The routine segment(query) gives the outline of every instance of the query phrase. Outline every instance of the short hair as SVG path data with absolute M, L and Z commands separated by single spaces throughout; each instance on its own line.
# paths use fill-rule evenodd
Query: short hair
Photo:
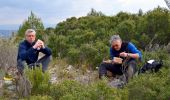
M 120 40 L 122 41 L 119 35 L 114 35 L 110 38 L 110 42 L 109 40 L 110 44 L 112 44 L 113 41 Z
M 27 29 L 25 33 L 25 35 L 30 34 L 28 33 L 32 33 L 36 34 L 35 30 L 33 29 Z

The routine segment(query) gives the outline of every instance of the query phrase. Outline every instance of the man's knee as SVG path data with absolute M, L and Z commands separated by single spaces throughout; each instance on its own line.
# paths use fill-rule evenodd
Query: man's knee
M 45 60 L 50 62 L 52 60 L 52 56 L 51 55 L 49 56 L 45 56 Z
M 46 56 L 43 62 L 41 62 L 42 64 L 42 69 L 45 73 L 45 70 L 47 70 L 49 64 L 52 59 L 52 58 L 51 54 L 50 56 Z
M 128 80 L 132 78 L 137 71 L 137 65 L 136 61 L 131 61 L 130 63 L 129 61 L 128 67 L 126 71 L 126 73 Z
M 52 55 L 50 55 L 49 58 L 50 62 L 52 59 Z
M 107 72 L 106 68 L 106 64 L 102 62 L 99 66 L 99 71 L 98 69 L 99 73 L 99 77 L 100 79 L 104 76 L 106 76 Z
M 107 64 L 102 62 L 99 66 L 99 73 L 104 70 L 106 70 Z
M 23 71 L 26 64 L 27 63 L 23 60 L 19 60 L 21 59 L 17 60 L 17 68 L 19 71 Z
M 134 60 L 133 60 L 129 62 L 128 67 L 129 68 L 133 69 L 136 73 L 137 69 L 137 62 Z
M 102 62 L 99 67 L 106 67 L 107 65 L 107 63 L 103 62 Z

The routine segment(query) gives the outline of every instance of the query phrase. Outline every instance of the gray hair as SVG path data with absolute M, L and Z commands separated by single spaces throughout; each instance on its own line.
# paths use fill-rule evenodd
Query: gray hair
M 33 29 L 27 29 L 25 33 L 25 35 L 30 34 L 28 33 L 32 33 L 36 34 L 35 30 Z
M 122 41 L 119 35 L 114 35 L 110 38 L 110 42 L 109 40 L 110 44 L 112 44 L 113 41 L 120 40 Z

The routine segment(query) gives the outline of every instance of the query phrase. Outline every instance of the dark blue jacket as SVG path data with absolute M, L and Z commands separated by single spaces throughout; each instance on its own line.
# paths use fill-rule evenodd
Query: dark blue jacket
M 139 56 L 140 61 L 142 58 L 142 53 L 134 46 L 136 45 L 134 45 L 130 42 L 122 42 L 121 49 L 118 51 L 114 50 L 111 46 L 110 51 L 110 56 L 112 60 L 114 57 L 119 57 L 119 54 L 122 52 L 131 53 L 140 55 Z M 123 57 L 123 59 L 124 59 L 124 58 Z
M 17 61 L 20 60 L 26 61 L 27 64 L 35 63 L 38 59 L 39 52 L 41 52 L 46 55 L 49 56 L 52 54 L 50 49 L 47 47 L 43 48 L 45 49 L 42 48 L 39 50 L 33 48 L 33 47 L 35 43 L 34 41 L 32 44 L 31 44 L 25 40 L 23 41 L 19 44 L 18 54 L 17 59 Z

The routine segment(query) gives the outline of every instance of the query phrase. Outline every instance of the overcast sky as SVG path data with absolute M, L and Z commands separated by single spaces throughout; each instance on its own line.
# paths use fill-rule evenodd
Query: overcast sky
M 19 25 L 29 16 L 31 11 L 33 11 L 36 15 L 42 19 L 43 23 L 48 24 L 56 24 L 68 18 L 73 16 L 78 17 L 87 15 L 91 8 L 93 8 L 97 11 L 101 11 L 102 12 L 106 15 L 114 15 L 121 11 L 125 11 L 133 13 L 137 13 L 140 8 L 145 12 L 146 11 L 151 10 L 159 5 L 161 7 L 167 7 L 164 1 L 165 0 L 0 0 L 0 27 L 4 25 L 5 26 L 6 24 L 6 26 L 14 24 Z

